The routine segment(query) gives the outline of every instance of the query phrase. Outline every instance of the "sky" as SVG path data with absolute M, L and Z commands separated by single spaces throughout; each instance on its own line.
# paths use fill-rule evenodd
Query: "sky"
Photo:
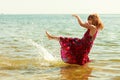
M 78 13 L 76 14 L 85 13 L 93 13 L 110 14 L 120 14 L 120 3 L 119 5 L 120 0 L 0 0 L 0 14 L 65 14 Z

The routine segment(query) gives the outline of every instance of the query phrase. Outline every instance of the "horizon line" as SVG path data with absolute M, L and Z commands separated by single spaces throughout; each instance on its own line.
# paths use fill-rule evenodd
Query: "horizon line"
M 32 15 L 33 14 L 33 15 L 46 14 L 91 14 L 93 13 L 0 13 L 0 15 L 18 15 L 16 14 L 21 15 Z M 99 14 L 120 14 L 120 13 L 96 13 Z

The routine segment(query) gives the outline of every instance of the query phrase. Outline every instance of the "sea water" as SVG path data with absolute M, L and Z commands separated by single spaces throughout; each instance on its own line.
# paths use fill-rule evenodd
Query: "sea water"
M 93 61 L 83 66 L 66 64 L 62 62 L 60 54 L 60 49 L 59 42 L 54 40 L 48 40 L 48 39 L 45 34 L 45 31 L 47 31 L 53 35 L 60 36 L 74 37 L 78 37 L 81 38 L 86 30 L 86 29 L 80 27 L 76 19 L 69 14 L 43 14 L 37 15 L 39 14 L 33 15 L 11 15 L 3 14 L 5 15 L 0 15 L 0 80 L 120 80 L 120 36 L 120 15 L 118 14 L 100 14 L 103 23 L 105 28 L 101 31 L 99 32 L 97 37 L 94 43 L 94 45 L 89 55 L 90 59 L 94 60 Z M 87 21 L 88 14 L 79 14 L 79 15 L 83 21 Z

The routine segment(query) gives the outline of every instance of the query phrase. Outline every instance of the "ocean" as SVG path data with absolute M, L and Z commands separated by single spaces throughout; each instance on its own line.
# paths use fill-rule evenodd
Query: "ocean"
M 91 51 L 89 55 L 90 59 L 93 60 L 93 61 L 83 66 L 77 65 L 73 65 L 67 64 L 62 62 L 60 54 L 60 46 L 58 41 L 52 40 L 48 40 L 48 39 L 45 34 L 45 31 L 48 31 L 50 34 L 58 36 L 76 37 L 81 38 L 86 30 L 86 29 L 80 27 L 76 19 L 71 16 L 71 14 L 36 14 L 22 15 L 18 14 L 14 15 L 5 14 L 1 14 L 0 17 L 0 80 L 120 80 L 120 27 L 120 14 L 100 14 L 101 19 L 104 24 L 104 29 L 98 33 L 98 35 L 95 41 Z M 83 21 L 87 21 L 88 14 L 79 14 L 79 15 Z

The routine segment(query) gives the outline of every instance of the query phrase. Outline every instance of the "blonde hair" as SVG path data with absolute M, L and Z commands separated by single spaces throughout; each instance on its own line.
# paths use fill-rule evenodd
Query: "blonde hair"
M 99 14 L 91 14 L 88 16 L 88 20 L 92 20 L 92 25 L 96 26 L 98 29 L 102 30 L 104 27 L 102 21 L 101 21 L 99 16 L 97 15 Z

